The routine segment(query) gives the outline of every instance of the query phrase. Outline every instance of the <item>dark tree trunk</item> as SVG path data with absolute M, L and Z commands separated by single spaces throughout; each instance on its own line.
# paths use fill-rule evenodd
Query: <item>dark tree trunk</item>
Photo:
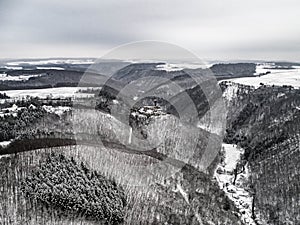
M 236 167 L 234 170 L 234 176 L 233 185 L 235 185 L 238 173 L 238 169 Z
M 254 191 L 253 195 L 252 204 L 252 217 L 254 221 L 255 218 L 255 210 L 256 196 Z

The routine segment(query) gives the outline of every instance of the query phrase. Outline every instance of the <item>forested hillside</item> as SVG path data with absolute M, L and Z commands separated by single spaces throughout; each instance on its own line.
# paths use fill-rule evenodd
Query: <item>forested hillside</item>
M 238 225 L 242 223 L 264 225 L 295 225 L 299 220 L 299 176 L 300 166 L 299 157 L 300 91 L 290 86 L 267 86 L 262 84 L 257 88 L 225 81 L 218 83 L 207 75 L 212 72 L 206 69 L 166 71 L 157 69 L 157 63 L 139 63 L 126 66 L 116 73 L 106 68 L 116 79 L 108 79 L 103 88 L 82 90 L 92 95 L 78 98 L 73 97 L 55 98 L 50 95 L 46 98 L 12 97 L 2 94 L 0 117 L 0 189 L 1 193 L 0 224 L 19 225 L 23 220 L 27 224 L 160 224 Z M 22 88 L 31 88 L 27 84 L 56 86 L 56 76 L 69 84 L 79 82 L 82 72 L 77 71 L 73 78 L 71 71 L 48 73 L 20 81 L 9 80 L 2 83 Z M 224 77 L 253 76 L 256 64 L 219 64 L 212 67 L 220 79 Z M 228 143 L 226 150 L 221 150 L 223 143 L 222 128 L 225 124 L 225 107 L 221 100 L 222 93 L 228 109 L 226 132 L 224 142 Z M 94 78 L 92 73 L 80 80 L 87 85 Z M 24 78 L 26 71 L 15 71 L 9 75 Z M 215 122 L 213 131 L 204 125 Z M 201 86 L 189 75 L 198 76 Z M 160 75 L 168 79 L 158 83 Z M 212 110 L 218 115 L 211 119 Z M 128 84 L 130 90 L 121 91 Z M 230 157 L 236 159 L 232 166 Z M 220 182 L 219 177 L 225 178 Z
M 273 225 L 290 224 L 297 224 L 300 220 L 299 216 L 300 200 L 299 192 L 300 188 L 299 180 L 300 162 L 299 158 L 300 154 L 300 137 L 299 133 L 300 115 L 300 90 L 287 86 L 283 87 L 262 85 L 257 89 L 242 85 L 227 82 L 223 82 L 221 85 L 225 93 L 231 92 L 231 98 L 227 98 L 229 107 L 227 134 L 225 138 L 226 142 L 240 144 L 245 150 L 245 158 L 249 163 L 252 175 L 251 178 L 253 189 L 255 196 L 255 206 L 257 210 L 261 212 L 264 223 Z

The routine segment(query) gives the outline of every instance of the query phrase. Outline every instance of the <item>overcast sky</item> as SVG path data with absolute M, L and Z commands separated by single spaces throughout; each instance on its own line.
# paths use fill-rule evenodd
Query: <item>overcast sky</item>
M 242 59 L 285 60 L 300 61 L 300 0 L 200 0 L 65 0 L 0 0 L 0 58 L 45 57 L 99 57 L 112 48 L 129 42 L 145 40 L 158 40 L 173 43 L 185 48 L 195 53 L 202 59 L 231 60 Z

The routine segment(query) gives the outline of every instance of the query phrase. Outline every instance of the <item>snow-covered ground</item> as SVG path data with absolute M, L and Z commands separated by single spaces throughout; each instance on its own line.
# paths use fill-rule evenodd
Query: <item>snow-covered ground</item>
M 1 143 L 0 141 L 0 146 L 2 147 L 6 147 L 12 142 L 10 141 L 2 141 Z M 0 155 L 0 157 L 1 157 L 1 156 Z
M 0 109 L 0 117 L 8 116 L 12 116 L 11 115 L 15 117 L 17 116 L 19 110 L 20 111 L 25 109 L 25 107 L 19 107 L 16 105 L 14 103 L 12 107 Z
M 15 104 L 14 103 L 11 107 L 7 108 L 0 109 L 3 111 L 14 112 L 19 111 L 25 108 L 26 107 L 19 107 Z
M 0 147 L 5 148 L 13 141 L 9 140 L 11 141 L 4 141 L 0 142 Z M 5 155 L 0 155 L 0 159 L 3 158 L 8 157 L 11 155 L 7 154 Z
M 241 156 L 244 152 L 243 150 L 239 148 L 235 145 L 229 144 L 223 144 L 222 147 L 224 148 L 225 154 L 225 162 L 224 169 L 227 171 L 231 172 L 235 169 L 237 164 L 241 157 Z
M 60 97 L 61 98 L 71 97 L 78 98 L 93 97 L 94 95 L 95 94 L 85 93 L 81 93 L 77 92 L 80 90 L 87 89 L 89 88 L 77 87 L 59 87 L 57 88 L 36 89 L 20 90 L 16 90 L 0 91 L 0 93 L 6 93 L 9 97 L 14 98 L 23 98 L 28 96 L 33 97 L 45 98 L 49 97 L 56 98 Z
M 155 67 L 157 68 L 155 69 L 169 72 L 176 71 L 180 71 L 184 69 L 196 69 L 201 68 L 203 69 L 208 68 L 212 65 L 211 64 L 207 64 L 193 63 L 164 63 L 166 64 L 162 64 Z
M 215 173 L 215 177 L 218 182 L 219 186 L 225 193 L 229 198 L 229 199 L 233 201 L 235 205 L 239 210 L 241 219 L 245 224 L 250 225 L 254 225 L 256 224 L 252 218 L 252 197 L 250 193 L 245 188 L 249 173 L 246 165 L 245 170 L 241 173 L 238 174 L 235 185 L 233 184 L 234 176 L 234 171 L 240 159 L 242 154 L 244 153 L 243 149 L 242 149 L 235 145 L 229 144 L 223 144 L 222 147 L 225 157 L 224 161 L 218 166 Z
M 167 71 L 167 72 L 180 71 L 184 69 L 183 67 L 178 67 L 177 65 L 171 64 L 161 64 L 163 65 L 158 65 L 156 66 L 156 70 Z
M 3 141 L 1 142 L 0 143 L 0 147 L 5 148 L 13 141 Z M 5 157 L 9 157 L 11 155 L 7 154 L 5 155 L 0 155 L 0 159 Z
M 230 101 L 237 95 L 238 89 L 239 89 L 237 85 L 231 84 L 232 85 L 228 85 L 228 86 L 223 93 L 223 97 L 228 101 Z
M 64 68 L 60 67 L 47 66 L 47 64 L 44 65 L 46 66 L 37 66 L 36 69 L 42 69 L 40 70 L 45 69 L 60 70 L 65 70 Z M 23 70 L 24 68 L 24 67 L 22 66 L 4 66 L 3 68 L 11 70 Z M 25 66 L 25 68 L 25 70 L 26 68 Z
M 43 69 L 41 70 L 46 69 L 59 70 L 66 70 L 64 68 L 58 67 L 49 67 L 45 66 L 41 67 L 42 66 L 38 67 L 40 66 L 36 67 L 36 69 Z
M 24 68 L 21 66 L 4 66 L 5 69 L 14 70 L 21 70 Z
M 5 73 L 1 74 L 0 75 L 0 81 L 22 81 L 29 80 L 29 78 L 34 77 L 38 77 L 42 76 L 41 74 L 33 75 L 23 75 L 15 76 L 11 76 Z
M 196 69 L 200 68 L 205 69 L 211 67 L 213 64 L 205 62 L 198 62 L 200 61 L 194 62 L 171 62 L 155 60 L 125 60 L 125 62 L 132 63 L 132 64 L 139 63 L 164 63 L 156 66 L 156 70 L 160 70 L 170 72 L 175 71 L 179 71 L 185 69 Z
M 54 113 L 60 116 L 65 112 L 70 111 L 71 109 L 70 107 L 66 106 L 60 106 L 56 107 L 44 105 L 42 107 L 49 113 Z
M 95 61 L 92 59 L 41 59 L 37 60 L 19 61 L 12 61 L 7 63 L 6 65 L 9 66 L 18 66 L 23 64 L 34 65 L 39 65 L 56 64 L 91 64 Z
M 271 69 L 275 69 L 276 67 L 275 68 L 275 63 L 258 63 L 256 66 L 256 71 L 255 75 L 259 76 L 260 75 L 265 74 L 271 71 L 269 70 Z
M 8 116 L 12 116 L 17 117 L 18 115 L 18 111 L 21 111 L 27 109 L 26 107 L 19 107 L 15 104 L 14 103 L 12 107 L 0 109 L 0 117 Z M 54 113 L 60 116 L 65 112 L 71 110 L 71 107 L 65 106 L 59 106 L 55 107 L 46 105 L 43 105 L 42 108 L 49 113 Z M 37 107 L 32 104 L 27 108 L 30 109 L 34 109 Z M 1 146 L 1 141 L 0 144 Z
M 33 60 L 22 60 L 10 61 L 6 62 L 4 66 L 1 67 L 6 69 L 13 70 L 25 70 L 29 65 L 32 70 L 32 66 L 36 66 L 36 69 L 43 69 L 62 70 L 66 70 L 58 65 L 65 64 L 73 64 L 88 65 L 93 64 L 95 60 L 93 59 L 37 59 Z M 31 77 L 38 76 L 40 75 L 22 76 L 9 76 L 5 74 L 0 74 L 0 81 L 3 80 L 14 80 L 18 81 L 23 80 L 27 80 Z
M 300 66 L 294 66 L 293 69 L 283 69 L 285 68 L 279 69 L 277 68 L 271 64 L 262 64 L 264 65 L 258 64 L 260 65 L 257 65 L 256 75 L 263 74 L 269 72 L 271 72 L 268 74 L 259 76 L 251 77 L 247 77 L 230 79 L 228 80 L 237 83 L 253 86 L 257 88 L 261 85 L 261 83 L 265 84 L 266 85 L 274 85 L 279 86 L 288 85 L 292 86 L 296 88 L 300 88 Z

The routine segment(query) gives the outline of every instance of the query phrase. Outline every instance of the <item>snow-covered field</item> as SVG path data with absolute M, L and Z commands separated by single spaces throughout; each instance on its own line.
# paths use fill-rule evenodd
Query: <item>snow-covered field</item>
M 78 98 L 93 97 L 94 95 L 95 94 L 83 93 L 78 93 L 79 90 L 87 89 L 88 88 L 78 87 L 60 87 L 56 88 L 37 89 L 19 90 L 15 90 L 1 91 L 0 93 L 6 93 L 9 97 L 14 98 L 23 98 L 28 96 L 33 97 L 45 98 L 49 97 L 56 98 L 60 97 L 61 98 L 71 97 Z
M 4 66 L 5 69 L 14 70 L 21 70 L 24 68 L 21 66 Z
M 200 68 L 205 69 L 210 67 L 212 65 L 210 64 L 191 63 L 164 63 L 166 64 L 162 64 L 155 67 L 157 68 L 155 69 L 170 72 L 176 71 L 180 71 L 184 69 L 196 69 Z
M 41 70 L 45 69 L 58 70 L 66 70 L 64 68 L 58 67 L 52 67 L 42 66 L 44 67 L 39 66 L 35 68 L 37 69 L 41 69 Z
M 42 69 L 40 70 L 45 69 L 60 70 L 65 70 L 65 69 L 61 67 L 56 67 L 50 66 L 44 65 L 46 66 L 37 66 L 36 69 Z M 11 70 L 23 70 L 24 68 L 24 67 L 22 66 L 4 66 L 3 68 Z M 25 66 L 25 68 L 25 70 L 26 68 Z
M 265 75 L 253 77 L 247 77 L 231 79 L 228 80 L 237 83 L 253 86 L 257 88 L 262 84 L 260 83 L 267 85 L 274 85 L 279 86 L 288 85 L 292 86 L 296 88 L 300 88 L 300 66 L 296 66 L 292 67 L 295 69 L 278 69 L 274 67 L 272 67 L 272 64 L 266 64 L 262 65 L 258 65 L 257 67 L 256 74 L 258 75 L 263 73 L 270 72 L 270 73 Z
M 229 144 L 223 144 L 222 146 L 225 156 L 224 162 L 218 165 L 217 169 L 215 173 L 215 177 L 218 182 L 219 186 L 225 193 L 229 198 L 229 199 L 233 201 L 235 205 L 239 210 L 241 219 L 245 224 L 250 225 L 257 225 L 252 218 L 252 197 L 250 193 L 246 190 L 245 185 L 248 179 L 249 173 L 246 165 L 245 170 L 237 175 L 235 186 L 233 183 L 234 177 L 234 171 L 240 159 L 242 154 L 244 153 L 243 149 L 242 149 L 235 145 Z
M 23 64 L 32 65 L 39 65 L 56 64 L 91 64 L 95 61 L 92 59 L 40 59 L 38 60 L 18 61 L 12 61 L 5 64 L 8 66 L 18 66 Z
M 164 63 L 156 66 L 156 70 L 167 71 L 167 72 L 180 71 L 184 69 L 196 69 L 200 68 L 205 69 L 211 67 L 213 64 L 205 62 L 198 62 L 200 61 L 194 62 L 170 62 L 155 60 L 127 60 L 124 62 L 133 63 L 131 64 L 142 63 Z
M 41 74 L 33 75 L 28 75 L 12 76 L 8 75 L 5 73 L 1 74 L 0 75 L 0 81 L 22 81 L 29 80 L 29 78 L 34 77 L 38 77 L 42 76 Z

